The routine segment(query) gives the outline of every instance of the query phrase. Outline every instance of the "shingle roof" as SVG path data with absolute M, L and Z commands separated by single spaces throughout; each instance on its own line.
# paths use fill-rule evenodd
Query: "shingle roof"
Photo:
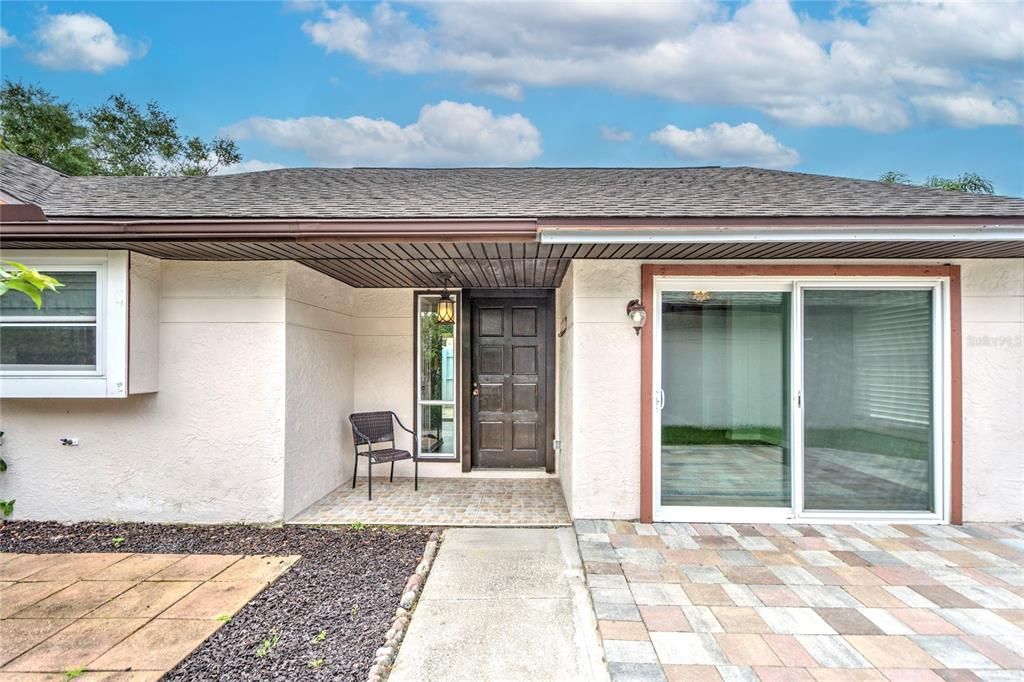
M 5 151 L 0 151 L 0 190 L 9 194 L 24 202 L 39 203 L 49 187 L 57 180 L 67 176 L 44 165 L 24 157 Z
M 777 217 L 855 217 L 1024 216 L 1024 199 L 979 195 L 826 176 L 752 168 L 457 168 L 453 169 L 331 168 L 298 168 L 209 177 L 69 177 L 5 152 L 1 156 L 0 188 L 40 204 L 49 218 L 89 217 L 94 218 L 558 218 L 587 217 L 630 218 Z

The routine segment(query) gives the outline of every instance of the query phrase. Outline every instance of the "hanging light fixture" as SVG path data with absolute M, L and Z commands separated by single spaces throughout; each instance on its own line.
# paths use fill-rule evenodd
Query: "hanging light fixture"
M 436 320 L 438 324 L 447 325 L 455 324 L 455 301 L 452 295 L 448 291 L 448 284 L 451 278 L 450 274 L 445 274 L 444 279 L 444 288 L 437 305 L 437 315 Z

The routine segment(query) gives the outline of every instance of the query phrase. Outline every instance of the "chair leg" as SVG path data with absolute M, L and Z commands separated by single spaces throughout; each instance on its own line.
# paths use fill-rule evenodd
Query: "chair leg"
M 394 471 L 395 462 L 393 461 L 391 462 L 390 477 L 389 482 L 393 483 Z
M 355 489 L 356 485 L 356 480 L 358 464 L 358 454 L 356 454 L 354 458 L 354 467 L 352 481 L 352 488 Z
M 418 458 L 414 457 L 414 490 L 418 492 Z
M 368 500 L 372 500 L 372 456 L 368 460 Z

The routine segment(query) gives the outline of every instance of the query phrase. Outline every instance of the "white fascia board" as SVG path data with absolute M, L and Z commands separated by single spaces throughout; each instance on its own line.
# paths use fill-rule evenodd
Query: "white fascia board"
M 599 228 L 591 229 L 583 228 L 543 227 L 539 229 L 540 242 L 550 244 L 664 243 L 721 243 L 734 242 L 751 243 L 868 242 L 891 241 L 908 242 L 963 241 L 1024 241 L 1024 225 L 999 225 L 995 226 L 938 226 L 922 228 L 909 228 L 902 226 L 863 227 L 857 226 L 814 229 L 728 227 L 710 228 L 625 228 L 617 229 Z

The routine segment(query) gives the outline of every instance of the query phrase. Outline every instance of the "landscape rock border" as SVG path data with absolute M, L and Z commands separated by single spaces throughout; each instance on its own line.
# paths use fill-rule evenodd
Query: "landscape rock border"
M 425 546 L 422 558 L 406 582 L 399 605 L 396 609 L 392 626 L 385 635 L 384 645 L 375 651 L 375 661 L 368 673 L 367 682 L 385 682 L 397 657 L 399 648 L 408 628 L 410 620 L 432 566 L 443 537 L 442 530 L 433 530 Z

